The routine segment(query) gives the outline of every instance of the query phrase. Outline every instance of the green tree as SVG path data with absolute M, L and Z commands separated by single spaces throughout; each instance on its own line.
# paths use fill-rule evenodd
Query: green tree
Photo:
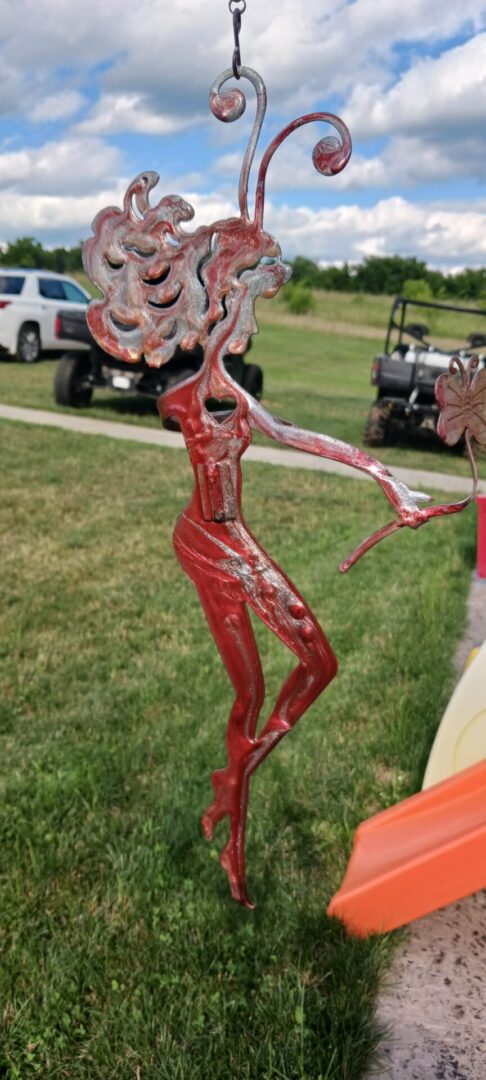
M 326 289 L 330 289 L 338 291 L 351 291 L 354 289 L 353 278 L 348 264 L 346 261 L 341 267 L 331 266 L 320 269 L 320 283 L 318 287 Z
M 466 269 L 457 274 L 448 276 L 445 280 L 446 295 L 459 299 L 470 299 L 483 302 L 486 301 L 486 269 L 482 268 L 478 269 Z
M 426 277 L 426 264 L 415 257 L 405 258 L 397 255 L 384 257 L 378 256 L 370 256 L 356 268 L 354 276 L 354 288 L 358 291 L 393 294 L 402 292 L 405 281 Z
M 295 285 L 300 284 L 312 288 L 316 288 L 320 287 L 320 280 L 321 272 L 316 263 L 309 259 L 302 256 L 297 256 L 292 263 L 292 280 Z
M 52 270 L 62 273 L 76 272 L 82 269 L 82 242 L 72 248 L 58 247 L 51 249 L 44 248 L 42 244 L 31 237 L 21 237 L 14 241 L 8 242 L 4 251 L 0 251 L 0 265 L 15 266 Z
M 5 251 L 1 253 L 0 260 L 3 265 L 18 266 L 34 268 L 45 268 L 46 264 L 46 254 L 41 244 L 33 238 L 29 237 L 22 237 L 14 241 L 8 242 Z

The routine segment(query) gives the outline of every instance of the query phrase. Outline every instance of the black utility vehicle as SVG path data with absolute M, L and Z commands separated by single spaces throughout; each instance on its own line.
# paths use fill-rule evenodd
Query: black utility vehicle
M 383 353 L 374 358 L 370 380 L 377 389 L 377 396 L 368 414 L 364 434 L 364 443 L 373 446 L 386 445 L 394 428 L 400 427 L 411 431 L 428 428 L 435 433 L 438 411 L 434 390 L 437 377 L 448 369 L 450 360 L 455 354 L 466 360 L 473 354 L 479 355 L 482 365 L 486 365 L 486 310 L 448 304 L 407 299 L 398 295 L 393 304 Z M 459 329 L 464 315 L 468 315 L 468 325 L 476 328 L 465 337 L 466 342 L 449 349 L 449 334 L 446 335 L 447 347 L 432 344 L 428 339 L 430 334 L 429 328 L 424 322 L 408 321 L 410 308 L 419 310 L 418 316 L 427 317 L 427 311 L 431 321 L 439 323 L 439 312 L 453 312 L 458 314 L 457 324 Z
M 177 383 L 195 373 L 202 365 L 203 353 L 200 347 L 189 353 L 179 349 L 171 360 L 161 368 L 150 368 L 143 359 L 135 363 L 125 362 L 108 354 L 102 350 L 91 335 L 84 312 L 73 310 L 58 312 L 56 320 L 56 336 L 73 341 L 73 348 L 61 356 L 54 380 L 54 397 L 58 404 L 82 408 L 88 406 L 91 400 L 94 388 L 99 387 L 155 398 Z M 226 355 L 225 365 L 233 379 L 253 396 L 260 399 L 263 389 L 263 371 L 258 365 L 246 363 L 241 356 Z M 78 347 L 80 343 L 84 343 L 84 350 Z

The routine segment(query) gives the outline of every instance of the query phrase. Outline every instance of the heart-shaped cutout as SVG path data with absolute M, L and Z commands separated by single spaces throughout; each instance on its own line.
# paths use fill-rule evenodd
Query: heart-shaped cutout
M 233 397 L 229 396 L 222 399 L 220 399 L 213 397 L 206 399 L 204 404 L 207 411 L 220 423 L 222 423 L 230 417 L 234 412 L 238 403 Z

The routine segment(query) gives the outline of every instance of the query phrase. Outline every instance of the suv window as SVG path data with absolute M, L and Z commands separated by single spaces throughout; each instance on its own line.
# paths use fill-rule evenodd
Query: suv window
M 17 295 L 21 293 L 25 278 L 24 276 L 0 275 L 0 294 L 4 294 Z
M 48 279 L 39 278 L 38 285 L 40 295 L 46 298 L 54 300 L 66 300 L 63 283 L 53 278 L 46 278 Z
M 64 281 L 63 284 L 65 297 L 68 301 L 86 304 L 87 306 L 89 300 L 79 287 L 69 281 Z
M 39 278 L 38 285 L 40 295 L 47 299 L 56 300 L 65 300 L 78 303 L 88 304 L 89 300 L 85 295 L 80 288 L 70 281 L 51 278 Z

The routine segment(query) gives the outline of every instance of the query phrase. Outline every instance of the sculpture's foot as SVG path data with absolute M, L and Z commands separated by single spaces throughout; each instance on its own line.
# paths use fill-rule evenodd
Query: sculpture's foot
M 217 823 L 222 820 L 225 816 L 230 815 L 233 807 L 234 795 L 236 783 L 236 777 L 230 773 L 229 768 L 214 771 L 211 777 L 212 785 L 216 796 L 214 800 L 202 815 L 201 821 L 204 834 L 208 841 L 212 841 L 214 829 Z
M 244 869 L 242 870 L 238 856 L 238 848 L 231 836 L 221 853 L 219 861 L 227 875 L 232 897 L 235 900 L 250 910 L 255 910 L 255 905 L 250 900 L 248 896 Z
M 241 739 L 239 747 L 239 752 L 226 768 L 213 772 L 211 780 L 215 795 L 214 800 L 202 816 L 202 825 L 205 836 L 208 840 L 212 839 L 215 825 L 227 815 L 230 819 L 230 836 L 220 856 L 219 862 L 227 875 L 232 896 L 237 902 L 252 910 L 254 906 L 247 895 L 245 865 L 245 829 L 247 812 L 249 779 L 245 775 L 244 763 L 249 764 L 256 745 L 255 740 Z

